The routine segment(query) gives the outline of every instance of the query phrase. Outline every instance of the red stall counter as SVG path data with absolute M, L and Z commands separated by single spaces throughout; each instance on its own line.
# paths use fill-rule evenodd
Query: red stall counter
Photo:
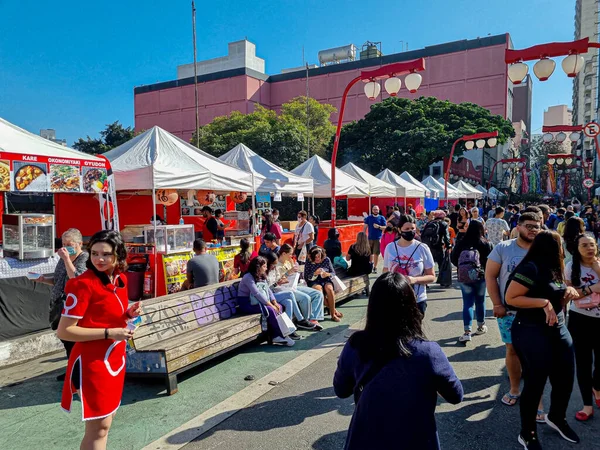
M 364 223 L 360 222 L 354 222 L 339 220 L 336 223 L 336 227 L 340 234 L 339 239 L 342 245 L 342 252 L 346 254 L 350 246 L 356 242 L 356 237 L 359 232 L 363 231 Z M 331 227 L 331 221 L 322 221 L 319 226 L 318 245 L 322 246 L 327 238 L 329 230 Z

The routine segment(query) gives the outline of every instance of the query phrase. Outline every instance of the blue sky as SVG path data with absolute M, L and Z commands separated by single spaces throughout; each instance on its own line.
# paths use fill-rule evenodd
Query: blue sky
M 3 19 L 0 35 L 0 116 L 37 134 L 40 128 L 55 128 L 58 137 L 67 139 L 69 145 L 79 137 L 94 136 L 108 123 L 118 120 L 127 125 L 133 125 L 133 88 L 139 85 L 176 79 L 176 65 L 192 63 L 191 18 L 191 0 L 110 0 L 96 1 L 0 0 L 0 15 Z M 400 50 L 400 41 L 407 42 L 411 50 L 435 44 L 510 32 L 516 49 L 551 41 L 571 41 L 574 35 L 574 0 L 527 0 L 511 6 L 504 1 L 458 0 L 403 1 L 381 0 L 372 3 L 354 0 L 260 0 L 250 1 L 232 0 L 213 2 L 198 0 L 197 7 L 198 60 L 227 55 L 227 43 L 246 37 L 257 45 L 257 54 L 266 60 L 268 74 L 276 74 L 283 68 L 301 66 L 303 45 L 308 63 L 317 63 L 318 50 L 353 43 L 359 46 L 367 40 L 383 42 L 383 52 L 389 54 Z M 532 131 L 541 127 L 544 109 L 555 104 L 571 104 L 572 84 L 557 64 L 557 71 L 548 82 L 534 84 Z

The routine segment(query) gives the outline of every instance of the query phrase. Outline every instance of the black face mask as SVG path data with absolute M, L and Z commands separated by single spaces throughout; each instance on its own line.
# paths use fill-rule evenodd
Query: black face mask
M 416 233 L 415 231 L 404 231 L 406 232 L 401 232 L 400 234 L 403 239 L 407 241 L 411 241 L 414 240 Z

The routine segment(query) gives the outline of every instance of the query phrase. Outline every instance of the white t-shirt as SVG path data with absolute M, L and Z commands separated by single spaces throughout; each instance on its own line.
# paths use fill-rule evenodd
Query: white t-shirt
M 312 224 L 310 222 L 306 221 L 303 225 L 298 225 L 295 231 L 295 232 L 297 243 L 301 243 L 299 242 L 305 243 L 309 238 L 309 234 L 312 233 L 314 234 L 314 228 Z M 316 242 L 313 243 L 316 244 Z
M 574 286 L 577 287 L 590 286 L 599 282 L 600 280 L 598 276 L 592 268 L 581 265 L 580 286 Z M 600 320 L 600 307 L 598 307 L 587 309 L 578 308 L 575 304 L 575 302 L 571 302 L 570 306 L 570 310 L 590 317 L 599 318 Z M 569 262 L 565 268 L 565 277 L 567 281 L 571 281 L 572 269 L 572 262 Z
M 387 245 L 385 250 L 384 267 L 391 272 L 397 272 L 407 276 L 423 276 L 425 269 L 430 269 L 434 267 L 434 260 L 431 252 L 428 246 L 415 240 L 407 247 L 402 247 L 396 242 L 392 242 Z M 427 301 L 426 285 L 416 284 L 413 288 L 417 297 L 417 302 Z

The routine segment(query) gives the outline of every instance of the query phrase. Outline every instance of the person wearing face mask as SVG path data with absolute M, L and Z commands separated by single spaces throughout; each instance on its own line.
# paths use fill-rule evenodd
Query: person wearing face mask
M 415 218 L 409 215 L 401 215 L 398 229 L 400 238 L 388 245 L 385 252 L 383 272 L 395 272 L 406 276 L 413 288 L 417 297 L 417 305 L 424 316 L 427 306 L 427 300 L 426 285 L 435 282 L 434 260 L 431 251 L 427 245 L 415 240 L 416 232 L 416 223 Z
M 294 242 L 295 256 L 298 257 L 305 246 L 307 252 L 314 244 L 315 231 L 313 225 L 307 220 L 308 216 L 306 211 L 300 211 L 297 216 L 298 224 L 296 227 L 294 238 Z
M 77 277 L 86 271 L 86 264 L 88 260 L 88 253 L 82 250 L 83 240 L 81 232 L 78 229 L 72 228 L 63 233 L 62 238 L 63 247 L 58 250 L 57 253 L 60 259 L 56 267 L 53 278 L 42 276 L 34 281 L 52 286 L 50 302 L 49 319 L 52 330 L 57 330 L 65 297 L 65 287 L 68 280 Z M 68 359 L 75 343 L 70 341 L 62 340 Z M 66 378 L 64 373 L 56 377 L 58 381 L 62 381 Z M 78 383 L 79 378 L 77 366 L 75 374 L 75 379 Z

